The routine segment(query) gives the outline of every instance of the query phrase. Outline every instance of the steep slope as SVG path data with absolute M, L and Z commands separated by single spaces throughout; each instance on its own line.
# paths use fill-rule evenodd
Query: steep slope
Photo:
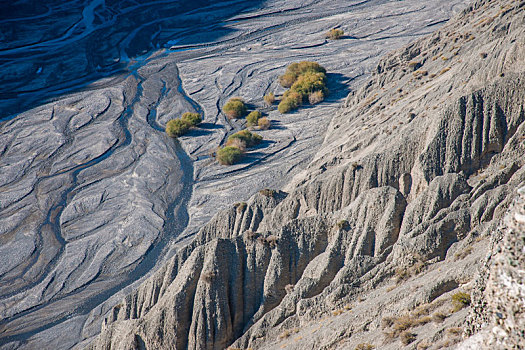
M 93 349 L 176 349 L 275 348 L 305 349 L 352 348 L 361 342 L 396 350 L 403 344 L 422 349 L 446 348 L 458 342 L 468 309 L 452 305 L 451 297 L 459 292 L 469 293 L 489 240 L 514 197 L 516 188 L 525 180 L 524 154 L 525 124 L 525 2 L 481 0 L 437 32 L 389 55 L 381 61 L 371 79 L 358 91 L 349 96 L 340 112 L 333 118 L 323 144 L 311 165 L 282 192 L 262 191 L 245 204 L 219 213 L 200 231 L 195 241 L 180 251 L 167 264 L 112 310 L 103 325 L 101 335 L 88 346 Z

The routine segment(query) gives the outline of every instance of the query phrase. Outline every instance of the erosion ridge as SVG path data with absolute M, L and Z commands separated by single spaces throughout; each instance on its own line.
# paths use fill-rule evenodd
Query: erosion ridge
M 525 2 L 480 0 L 436 32 L 386 56 L 377 66 L 372 77 L 346 99 L 343 107 L 331 121 L 323 143 L 306 170 L 296 175 L 283 192 L 258 193 L 245 204 L 219 212 L 197 235 L 193 242 L 176 253 L 169 262 L 113 309 L 105 319 L 101 333 L 87 348 L 134 348 L 221 349 L 229 345 L 233 348 L 348 349 L 364 343 L 387 349 L 398 349 L 402 344 L 425 349 L 449 348 L 459 343 L 469 309 L 453 307 L 451 296 L 460 291 L 475 295 L 481 283 L 473 283 L 491 241 L 502 237 L 495 233 L 525 177 L 523 158 L 525 133 Z M 490 276 L 485 296 L 492 307 L 490 316 L 505 319 L 494 332 L 492 348 L 504 348 L 520 342 L 519 314 L 510 305 L 521 302 L 514 297 L 522 284 L 522 261 L 505 259 L 519 251 L 517 234 L 523 233 L 522 199 L 518 199 L 509 215 L 508 228 Z M 404 336 L 394 327 L 401 316 L 411 321 L 403 326 Z M 466 342 L 489 338 L 490 329 Z M 514 280 L 513 284 L 505 284 L 504 272 Z

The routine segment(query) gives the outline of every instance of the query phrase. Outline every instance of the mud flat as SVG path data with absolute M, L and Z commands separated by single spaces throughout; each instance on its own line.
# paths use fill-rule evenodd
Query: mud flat
M 350 90 L 362 81 L 381 55 L 435 29 L 468 2 L 459 1 L 353 1 L 273 1 L 247 6 L 235 1 L 213 4 L 186 12 L 184 26 L 172 31 L 174 46 L 132 54 L 118 49 L 120 43 L 133 48 L 133 40 L 121 39 L 104 43 L 115 46 L 119 66 L 110 65 L 103 75 L 93 75 L 87 63 L 76 79 L 65 81 L 55 74 L 34 82 L 31 77 L 40 69 L 27 60 L 34 72 L 14 63 L 10 66 L 12 90 L 21 80 L 40 93 L 22 93 L 4 98 L 0 134 L 0 319 L 0 343 L 4 349 L 44 347 L 68 348 L 99 333 L 102 316 L 128 292 L 190 240 L 193 234 L 219 210 L 246 199 L 263 188 L 282 188 L 305 168 L 323 141 L 325 130 Z M 262 105 L 262 96 L 268 92 L 283 93 L 276 80 L 289 63 L 301 60 L 317 61 L 327 68 L 331 94 L 325 102 L 284 116 Z M 260 108 L 272 120 L 272 129 L 260 132 L 265 142 L 247 154 L 241 163 L 231 167 L 219 166 L 208 154 L 224 142 L 226 136 L 244 127 L 244 120 L 230 121 L 219 110 L 231 96 L 241 96 L 254 108 Z M 191 110 L 202 112 L 205 118 L 202 126 L 176 141 L 165 136 L 161 129 L 169 119 Z M 332 27 L 343 28 L 347 36 L 337 41 L 327 41 L 323 34 Z M 36 107 L 16 114 L 9 113 L 24 96 Z M 19 58 L 15 47 L 5 47 L 3 56 L 14 60 Z M 87 11 L 77 21 L 93 24 Z M 65 65 L 74 63 L 78 56 L 63 57 Z M 106 8 L 94 6 L 95 18 Z M 79 40 L 79 49 L 88 50 L 84 41 Z M 22 43 L 45 47 L 43 37 L 41 43 Z M 59 85 L 49 85 L 54 78 Z

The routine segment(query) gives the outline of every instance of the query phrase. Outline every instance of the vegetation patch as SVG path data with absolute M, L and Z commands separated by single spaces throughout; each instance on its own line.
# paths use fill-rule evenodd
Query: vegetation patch
M 235 97 L 236 98 L 231 98 L 223 107 L 223 111 L 226 116 L 230 119 L 236 119 L 241 118 L 246 114 L 247 110 L 247 108 L 244 102 L 241 98 Z
M 258 120 L 258 125 L 259 129 L 264 130 L 266 130 L 270 128 L 271 124 L 270 120 L 268 118 L 264 117 Z
M 202 121 L 201 115 L 199 113 L 195 113 L 187 112 L 183 114 L 181 119 L 185 122 L 192 126 L 196 126 L 200 124 Z
M 274 197 L 275 193 L 275 190 L 269 189 L 263 189 L 259 191 L 259 193 L 265 196 L 271 198 L 269 197 Z
M 246 118 L 247 122 L 247 126 L 257 126 L 259 120 L 262 116 L 261 112 L 256 110 L 249 113 Z
M 245 202 L 239 202 L 234 204 L 234 208 L 236 209 L 237 213 L 241 213 L 246 209 L 247 205 L 247 203 Z
M 325 36 L 326 38 L 332 40 L 337 40 L 343 37 L 344 33 L 345 32 L 341 29 L 335 28 L 331 29 L 325 34 Z
M 297 109 L 302 103 L 303 97 L 302 99 L 302 95 L 294 91 L 290 90 L 286 91 L 278 106 L 278 109 L 280 113 L 285 114 Z
M 178 137 L 183 135 L 188 132 L 189 129 L 198 125 L 203 121 L 199 113 L 195 113 L 185 112 L 180 119 L 173 119 L 167 122 L 165 130 L 168 136 L 173 137 Z
M 260 143 L 262 139 L 263 138 L 259 135 L 255 133 L 250 132 L 250 131 L 246 129 L 238 132 L 228 137 L 228 140 L 226 144 L 228 146 L 235 145 L 233 144 L 239 140 L 245 143 L 246 147 L 252 147 Z
M 238 132 L 230 136 L 227 141 L 225 146 L 217 151 L 216 156 L 218 162 L 223 165 L 232 165 L 236 163 L 241 159 L 244 152 L 245 152 L 246 148 L 254 146 L 259 143 L 263 139 L 259 134 L 253 133 L 246 129 Z
M 287 67 L 285 74 L 280 77 L 279 81 L 282 86 L 289 89 L 284 94 L 278 106 L 278 110 L 283 114 L 290 112 L 298 108 L 302 103 L 307 101 L 311 104 L 316 104 L 323 101 L 328 92 L 326 85 L 326 69 L 317 63 L 308 61 L 305 61 L 297 63 L 293 63 Z
M 171 119 L 166 125 L 166 133 L 171 137 L 178 137 L 183 135 L 189 130 L 190 126 L 188 123 L 180 119 Z
M 232 165 L 239 161 L 242 157 L 243 151 L 237 147 L 233 146 L 227 146 L 223 148 L 222 148 L 217 151 L 217 159 L 220 164 L 225 165 Z
M 471 301 L 471 298 L 470 294 L 463 292 L 458 292 L 454 294 L 453 294 L 451 298 L 452 299 L 453 307 L 453 311 L 456 312 L 470 305 Z

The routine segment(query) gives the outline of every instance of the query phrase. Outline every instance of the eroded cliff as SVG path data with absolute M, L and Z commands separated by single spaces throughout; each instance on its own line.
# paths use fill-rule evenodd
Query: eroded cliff
M 469 309 L 453 306 L 452 294 L 472 292 L 473 282 L 494 233 L 525 177 L 523 154 L 525 149 L 525 1 L 478 1 L 435 33 L 386 56 L 363 87 L 350 95 L 331 123 L 322 146 L 306 170 L 282 191 L 263 191 L 252 198 L 218 214 L 200 230 L 195 240 L 180 251 L 162 268 L 112 310 L 104 322 L 101 335 L 88 346 L 92 349 L 216 349 L 231 348 L 348 349 L 364 343 L 384 349 L 398 349 L 402 344 L 419 349 L 447 348 L 459 342 Z M 500 282 L 491 276 L 492 286 Z

